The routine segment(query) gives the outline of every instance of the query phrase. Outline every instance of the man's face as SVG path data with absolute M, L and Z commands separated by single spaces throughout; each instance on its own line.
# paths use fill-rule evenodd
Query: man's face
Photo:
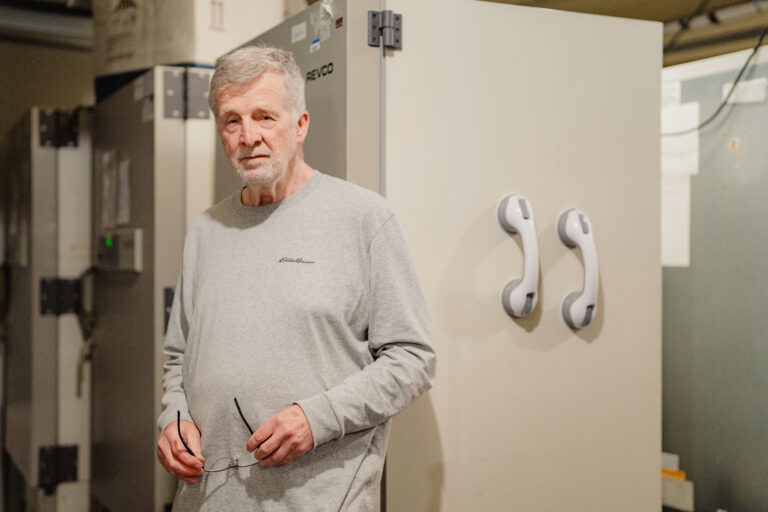
M 242 84 L 230 84 L 219 91 L 219 112 L 217 118 L 217 126 L 223 147 L 234 168 L 247 184 L 260 185 L 275 183 L 284 175 L 291 162 L 300 157 L 299 146 L 305 140 L 309 115 L 305 112 L 296 120 L 289 106 L 282 75 L 268 71 L 256 79 Z

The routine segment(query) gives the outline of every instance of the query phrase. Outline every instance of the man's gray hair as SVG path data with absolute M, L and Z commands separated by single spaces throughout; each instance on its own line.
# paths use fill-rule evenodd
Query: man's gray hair
M 282 75 L 287 94 L 288 103 L 296 120 L 305 110 L 305 83 L 297 64 L 291 52 L 272 47 L 260 46 L 244 46 L 224 55 L 217 59 L 216 68 L 211 81 L 208 102 L 213 114 L 218 116 L 218 95 L 221 89 L 229 85 L 246 83 L 259 77 L 266 72 L 275 72 Z

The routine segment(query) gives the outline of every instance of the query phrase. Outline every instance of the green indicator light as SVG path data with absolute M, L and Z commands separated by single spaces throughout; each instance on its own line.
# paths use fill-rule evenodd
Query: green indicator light
M 105 245 L 108 247 L 112 247 L 113 245 L 113 239 L 110 237 L 106 237 L 105 240 Z

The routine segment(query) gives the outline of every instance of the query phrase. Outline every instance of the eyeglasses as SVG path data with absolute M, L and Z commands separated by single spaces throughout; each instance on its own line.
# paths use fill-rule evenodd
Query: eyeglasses
M 259 463 L 255 458 L 251 452 L 246 451 L 233 459 L 228 457 L 221 458 L 213 460 L 206 460 L 203 469 L 206 472 L 220 472 L 231 468 L 242 467 L 248 467 Z M 188 446 L 181 433 L 180 424 L 180 411 L 177 409 L 177 430 L 179 438 L 187 451 L 190 455 L 195 456 L 194 452 Z M 243 422 L 252 436 L 253 430 L 245 418 L 236 398 L 234 398 L 234 403 Z

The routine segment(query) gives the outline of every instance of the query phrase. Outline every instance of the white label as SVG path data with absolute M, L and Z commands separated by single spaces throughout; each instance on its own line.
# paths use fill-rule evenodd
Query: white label
M 739 82 L 728 101 L 729 104 L 738 103 L 760 103 L 766 101 L 766 93 L 768 89 L 768 78 L 764 77 L 761 77 L 750 80 Z M 722 100 L 726 97 L 733 86 L 732 82 L 723 84 L 722 95 Z
M 106 150 L 96 155 L 96 162 L 100 167 L 102 182 L 102 220 L 101 224 L 103 229 L 109 229 L 114 227 L 117 213 L 116 209 L 117 195 L 117 159 L 115 150 Z
M 329 39 L 331 34 L 331 28 L 330 24 L 325 24 L 327 25 L 323 25 L 320 29 L 320 39 L 321 41 L 325 41 Z
M 307 30 L 307 25 L 306 21 L 301 23 L 294 25 L 291 30 L 291 39 L 292 45 L 303 40 L 306 38 Z
M 211 9 L 210 28 L 218 30 L 225 30 L 226 28 L 224 24 L 224 0 L 211 0 Z
M 679 457 L 677 454 L 673 454 L 664 452 L 662 452 L 662 468 L 675 471 L 679 471 Z
M 694 491 L 693 482 L 687 481 L 680 481 L 668 478 L 662 478 L 662 504 L 666 506 L 671 507 L 677 510 L 694 512 Z
M 699 162 L 699 135 L 697 130 L 682 135 L 662 136 L 661 141 L 661 166 L 662 174 L 680 174 L 691 175 L 698 174 Z M 662 134 L 687 131 L 698 126 L 699 122 L 699 102 L 693 102 L 662 108 L 661 119 Z
M 133 82 L 133 97 L 134 101 L 140 101 L 144 96 L 144 79 L 138 79 Z
M 119 225 L 125 225 L 130 223 L 131 219 L 131 205 L 130 170 L 131 164 L 130 159 L 125 158 L 119 162 L 118 167 L 117 198 L 117 209 L 115 223 Z
M 675 81 L 673 82 L 662 82 L 662 89 L 661 104 L 662 108 L 667 106 L 680 104 L 681 100 L 681 81 Z
M 661 184 L 661 256 L 662 266 L 669 267 L 686 267 L 690 265 L 690 175 L 662 175 Z
M 320 41 L 319 39 L 315 39 L 311 44 L 309 48 L 309 53 L 313 53 L 319 50 L 320 48 Z
M 145 98 L 142 102 L 142 111 L 141 109 L 142 117 L 142 123 L 151 122 L 154 118 L 154 103 L 153 98 L 150 96 Z
M 697 130 L 683 135 L 661 137 L 661 191 L 662 195 L 661 206 L 661 257 L 663 266 L 685 267 L 690 265 L 690 176 L 699 173 L 699 135 Z M 687 130 L 699 124 L 699 105 L 697 101 L 678 105 L 671 105 L 662 109 L 662 133 L 672 133 Z

